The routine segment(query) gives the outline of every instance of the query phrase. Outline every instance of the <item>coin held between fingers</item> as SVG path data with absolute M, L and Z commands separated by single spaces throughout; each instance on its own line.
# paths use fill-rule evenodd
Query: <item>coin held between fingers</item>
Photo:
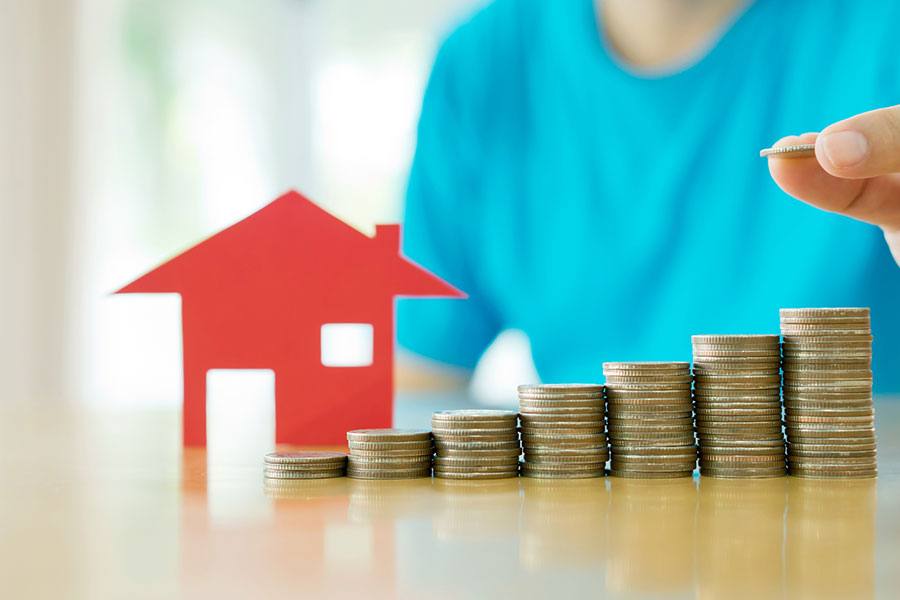
M 794 145 L 779 146 L 762 149 L 759 153 L 760 157 L 783 158 L 805 158 L 815 156 L 815 144 L 792 144 Z

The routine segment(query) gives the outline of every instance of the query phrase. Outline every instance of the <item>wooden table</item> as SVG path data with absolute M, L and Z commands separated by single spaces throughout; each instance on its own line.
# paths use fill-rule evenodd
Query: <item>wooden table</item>
M 539 598 L 587 597 L 782 598 L 896 598 L 900 592 L 900 398 L 877 402 L 880 477 L 876 480 L 816 481 L 790 478 L 762 481 L 732 481 L 700 478 L 666 481 L 607 479 L 560 481 L 520 479 L 475 483 L 429 480 L 374 482 L 343 479 L 301 482 L 278 491 L 265 489 L 259 452 L 234 452 L 231 459 L 208 462 L 206 452 L 179 448 L 179 415 L 174 411 L 91 410 L 69 406 L 6 406 L 0 409 L 0 586 L 3 598 L 318 598 L 322 597 Z M 399 404 L 398 422 L 405 425 L 422 424 L 435 403 L 416 397 Z

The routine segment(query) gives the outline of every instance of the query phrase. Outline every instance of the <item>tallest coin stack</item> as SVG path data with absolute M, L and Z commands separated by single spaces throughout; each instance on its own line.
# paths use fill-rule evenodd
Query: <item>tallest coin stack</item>
M 783 346 L 784 397 L 789 469 L 792 475 L 804 477 L 874 477 L 877 471 L 871 362 L 872 354 L 872 340 L 869 308 L 802 308 L 781 310 L 780 315 Z

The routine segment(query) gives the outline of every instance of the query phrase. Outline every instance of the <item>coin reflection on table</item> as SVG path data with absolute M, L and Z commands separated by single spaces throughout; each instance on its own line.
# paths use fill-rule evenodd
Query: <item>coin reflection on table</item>
M 786 597 L 815 599 L 828 598 L 869 598 L 875 595 L 874 578 L 875 517 L 876 503 L 876 481 L 872 479 L 842 480 L 809 480 L 790 478 L 787 490 L 786 535 Z
M 372 521 L 414 516 L 420 513 L 427 513 L 430 508 L 429 503 L 421 501 L 432 491 L 433 482 L 431 478 L 418 478 L 416 479 L 388 480 L 376 480 L 354 479 L 349 480 L 349 496 L 348 521 L 356 523 L 368 523 Z
M 603 479 L 570 479 L 540 480 L 523 478 L 523 500 L 521 520 L 520 563 L 525 570 L 538 571 L 563 567 L 568 569 L 577 568 L 602 572 L 607 555 L 607 532 L 608 492 Z
M 315 479 L 302 479 L 298 480 L 286 479 L 277 479 L 265 478 L 263 486 L 264 492 L 269 499 L 279 501 L 309 501 L 317 498 L 344 497 L 348 494 L 350 481 L 344 477 Z
M 607 586 L 609 591 L 619 593 L 626 592 L 638 596 L 656 594 L 672 596 L 687 595 L 694 585 L 695 532 L 697 503 L 697 481 L 692 478 L 664 480 L 636 480 L 611 477 L 608 482 L 610 487 L 608 543 L 610 551 L 607 563 Z
M 442 541 L 465 540 L 482 540 L 494 537 L 514 538 L 518 529 L 519 511 L 521 502 L 519 478 L 476 480 L 435 479 L 434 483 L 436 508 L 432 523 L 433 532 L 436 539 Z
M 700 598 L 718 598 L 733 597 L 735 590 L 741 590 L 742 597 L 755 598 L 780 597 L 783 586 L 783 536 L 787 478 L 748 480 L 736 480 L 701 477 L 699 483 L 699 506 L 697 524 L 697 585 Z

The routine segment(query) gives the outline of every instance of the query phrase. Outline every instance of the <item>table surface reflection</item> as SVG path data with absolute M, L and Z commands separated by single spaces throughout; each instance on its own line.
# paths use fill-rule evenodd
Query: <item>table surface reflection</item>
M 739 482 L 706 478 L 643 481 L 612 478 L 562 481 L 519 479 L 479 482 L 423 480 L 377 482 L 342 479 L 263 484 L 260 453 L 236 454 L 244 459 L 215 461 L 204 451 L 180 449 L 177 412 L 86 411 L 63 407 L 6 407 L 0 411 L 0 475 L 0 572 L 5 598 L 284 598 L 402 597 L 463 598 L 467 597 L 754 598 L 896 598 L 900 590 L 900 398 L 885 398 L 876 403 L 880 474 L 877 480 L 806 480 L 794 478 Z M 427 399 L 410 399 L 398 414 L 399 424 L 411 424 L 432 410 Z

